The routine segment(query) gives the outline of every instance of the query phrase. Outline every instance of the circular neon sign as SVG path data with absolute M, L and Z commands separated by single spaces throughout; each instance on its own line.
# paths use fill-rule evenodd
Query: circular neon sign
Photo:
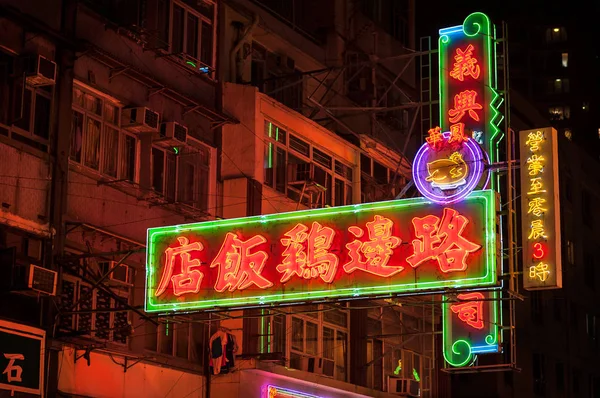
M 418 151 L 415 157 L 412 170 L 414 182 L 420 193 L 425 197 L 436 203 L 448 204 L 457 202 L 465 198 L 479 183 L 483 174 L 485 155 L 475 140 L 461 135 L 458 140 L 451 132 L 440 133 L 436 128 L 437 139 L 431 139 L 431 133 L 427 141 Z

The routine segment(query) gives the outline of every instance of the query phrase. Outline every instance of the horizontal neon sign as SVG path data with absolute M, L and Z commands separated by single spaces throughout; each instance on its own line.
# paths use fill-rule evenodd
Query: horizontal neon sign
M 146 311 L 155 312 L 201 309 L 242 307 L 346 298 L 384 296 L 396 293 L 407 293 L 430 290 L 494 285 L 497 281 L 496 268 L 495 194 L 491 191 L 477 191 L 451 208 L 433 204 L 422 198 L 418 198 L 207 222 L 148 229 Z

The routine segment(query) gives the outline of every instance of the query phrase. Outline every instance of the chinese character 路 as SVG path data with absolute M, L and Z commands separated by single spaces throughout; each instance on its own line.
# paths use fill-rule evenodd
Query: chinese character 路
M 161 280 L 155 294 L 158 297 L 163 293 L 171 281 L 173 286 L 173 294 L 177 296 L 188 293 L 197 293 L 200 289 L 203 273 L 196 269 L 191 269 L 201 265 L 198 259 L 191 260 L 190 252 L 203 250 L 203 245 L 199 242 L 195 242 L 190 245 L 187 237 L 177 237 L 181 246 L 173 248 L 169 248 L 165 250 L 166 261 Z M 176 260 L 179 257 L 181 265 L 181 270 L 179 274 L 173 274 Z
M 281 279 L 282 283 L 288 281 L 292 276 L 296 275 L 305 279 L 313 279 L 319 277 L 326 283 L 331 283 L 335 276 L 339 260 L 337 256 L 329 251 L 333 242 L 335 231 L 331 228 L 323 226 L 317 222 L 313 222 L 310 230 L 307 234 L 308 227 L 303 224 L 298 224 L 289 231 L 284 234 L 287 238 L 282 238 L 281 242 L 286 248 L 282 254 L 284 258 L 281 264 L 277 265 L 276 270 L 284 274 Z
M 350 260 L 343 266 L 345 271 L 349 273 L 353 272 L 358 269 L 381 277 L 388 277 L 402 271 L 405 268 L 401 266 L 388 266 L 388 263 L 393 253 L 393 250 L 400 245 L 401 239 L 392 235 L 393 222 L 389 219 L 376 214 L 373 221 L 366 223 L 367 231 L 369 240 L 362 242 L 357 239 L 347 244 L 346 247 L 349 251 Z M 352 225 L 348 230 L 351 234 L 358 238 L 362 237 L 364 233 L 363 229 Z M 364 256 L 364 260 L 360 259 Z
M 259 250 L 253 253 L 252 251 L 255 247 L 267 242 L 266 238 L 260 235 L 256 235 L 245 241 L 238 238 L 236 234 L 228 232 L 218 254 L 213 260 L 210 267 L 218 267 L 218 273 L 217 280 L 214 287 L 216 291 L 222 292 L 227 289 L 231 292 L 246 289 L 253 284 L 262 289 L 266 289 L 274 284 L 262 276 L 261 273 L 266 263 L 268 256 L 266 252 Z
M 467 269 L 467 264 L 466 260 L 468 255 L 480 249 L 481 246 L 468 240 L 462 235 L 468 223 L 467 218 L 459 214 L 456 210 L 448 208 L 444 208 L 442 220 L 435 216 L 429 215 L 421 218 L 417 217 L 413 218 L 413 223 L 415 230 L 415 235 L 418 239 L 412 241 L 414 250 L 414 254 L 408 257 L 406 261 L 414 268 L 428 260 L 436 260 L 442 272 L 463 271 Z

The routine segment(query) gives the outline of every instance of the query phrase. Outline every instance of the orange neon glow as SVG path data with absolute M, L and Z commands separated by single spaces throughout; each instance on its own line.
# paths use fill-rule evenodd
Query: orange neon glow
M 544 257 L 546 253 L 546 249 L 542 243 L 538 242 L 533 245 L 533 249 L 534 247 L 533 254 L 532 254 L 534 258 L 538 260 L 543 258 Z
M 550 273 L 549 269 L 549 265 L 543 262 L 541 262 L 536 265 L 530 267 L 529 270 L 529 278 L 532 279 L 538 279 L 543 282 L 546 281 Z
M 464 130 L 465 124 L 463 123 L 457 123 L 450 126 L 450 136 L 448 139 L 448 143 L 451 143 L 460 144 L 469 140 L 469 136 L 465 135 Z
M 548 209 L 546 209 L 542 207 L 543 205 L 546 201 L 547 200 L 539 197 L 537 197 L 530 200 L 529 205 L 528 214 L 533 214 L 538 217 L 539 217 Z
M 483 109 L 481 104 L 477 103 L 477 92 L 473 90 L 465 90 L 454 96 L 454 109 L 449 109 L 448 113 L 450 117 L 450 122 L 455 123 L 460 122 L 467 112 L 472 119 L 476 121 L 480 120 L 479 116 L 476 111 Z
M 434 149 L 436 149 L 443 145 L 443 135 L 440 127 L 436 127 L 429 130 L 428 131 L 429 136 L 425 138 L 430 147 Z
M 375 215 L 374 221 L 368 222 L 366 224 L 369 241 L 363 242 L 355 240 L 345 245 L 349 252 L 350 260 L 343 266 L 345 271 L 350 273 L 358 269 L 382 277 L 388 277 L 402 271 L 405 268 L 401 266 L 387 266 L 388 262 L 392 255 L 394 249 L 400 245 L 401 239 L 392 235 L 393 221 L 379 215 Z M 364 233 L 362 228 L 354 227 L 349 227 L 348 231 L 356 237 L 361 237 Z M 365 258 L 364 262 L 361 257 Z
M 323 226 L 317 222 L 313 222 L 309 233 L 307 233 L 308 227 L 300 223 L 283 235 L 287 237 L 280 240 L 286 248 L 283 253 L 284 261 L 276 267 L 277 271 L 284 274 L 281 279 L 282 283 L 288 281 L 292 276 L 297 275 L 305 279 L 313 279 L 319 277 L 326 283 L 331 283 L 335 276 L 339 260 L 335 254 L 328 252 L 332 245 L 335 232 L 332 228 Z M 306 251 L 304 246 L 306 243 Z
M 469 44 L 464 51 L 459 48 L 456 49 L 456 54 L 454 58 L 456 62 L 454 63 L 453 68 L 449 73 L 451 77 L 460 81 L 464 81 L 464 76 L 470 76 L 474 78 L 474 79 L 478 79 L 480 75 L 480 66 L 476 65 L 478 61 L 473 56 L 474 48 L 472 44 Z
M 203 277 L 203 273 L 196 269 L 190 269 L 193 267 L 199 267 L 201 264 L 198 259 L 191 260 L 190 252 L 203 250 L 203 246 L 200 242 L 196 242 L 189 244 L 188 238 L 182 236 L 177 238 L 181 246 L 174 248 L 169 248 L 165 250 L 166 261 L 161 280 L 155 294 L 156 297 L 160 296 L 166 289 L 171 281 L 173 285 L 173 294 L 177 296 L 189 293 L 199 293 L 201 282 Z M 181 262 L 181 273 L 173 275 L 174 268 L 177 257 L 179 257 Z
M 484 294 L 477 292 L 472 293 L 458 294 L 457 298 L 462 301 L 468 301 L 463 303 L 450 305 L 450 309 L 455 313 L 458 314 L 458 318 L 475 329 L 483 329 L 484 325 L 483 318 L 483 304 Z
M 481 246 L 464 238 L 462 234 L 468 223 L 468 219 L 460 214 L 454 209 L 444 208 L 443 216 L 441 222 L 439 218 L 433 215 L 429 215 L 421 218 L 417 217 L 413 218 L 412 222 L 415 229 L 415 234 L 418 239 L 413 240 L 414 254 L 408 257 L 406 261 L 414 268 L 426 261 L 431 260 L 436 260 L 442 272 L 464 271 L 467 267 L 466 259 L 469 254 L 479 250 Z
M 536 240 L 540 238 L 546 238 L 545 228 L 544 225 L 543 220 L 539 219 L 537 220 L 533 220 L 530 225 L 531 229 L 531 231 L 528 237 L 529 240 Z
M 225 240 L 220 249 L 219 252 L 210 265 L 211 268 L 218 267 L 218 273 L 217 280 L 214 287 L 216 291 L 222 292 L 227 289 L 231 292 L 238 290 L 242 290 L 253 284 L 261 289 L 265 289 L 273 286 L 273 283 L 262 276 L 261 273 L 269 256 L 266 252 L 261 250 L 251 253 L 252 249 L 268 241 L 261 235 L 256 235 L 245 241 L 240 240 L 237 235 L 229 232 L 225 235 Z
M 539 130 L 534 132 L 530 132 L 528 135 L 528 139 L 525 144 L 530 147 L 530 151 L 535 152 L 539 150 L 543 141 L 545 140 L 544 136 L 543 131 Z
M 543 189 L 542 177 L 535 177 L 530 179 L 530 189 L 527 193 L 531 195 L 534 194 L 544 193 L 547 192 L 546 189 Z
M 543 161 L 546 159 L 542 156 L 534 154 L 530 157 L 527 160 L 528 168 L 527 166 L 528 170 L 530 176 L 536 176 L 543 171 L 544 167 Z

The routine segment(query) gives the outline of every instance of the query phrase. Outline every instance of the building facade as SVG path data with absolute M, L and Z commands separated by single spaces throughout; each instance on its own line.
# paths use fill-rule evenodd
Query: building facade
M 0 363 L 8 371 L 0 381 L 0 394 L 93 397 L 267 396 L 270 384 L 286 397 L 293 391 L 320 396 L 393 396 L 388 380 L 405 380 L 395 392 L 429 397 L 436 396 L 436 333 L 440 317 L 433 305 L 420 299 L 319 304 L 290 308 L 157 316 L 144 313 L 146 228 L 159 226 L 392 199 L 401 193 L 411 173 L 406 154 L 415 148 L 421 132 L 414 132 L 414 64 L 407 61 L 414 46 L 413 1 L 297 2 L 292 8 L 270 1 L 154 0 L 124 1 L 54 1 L 43 4 L 28 1 L 3 3 L 0 74 L 3 100 L 0 124 L 0 242 L 3 278 L 0 318 L 11 334 L 19 324 L 31 340 L 46 342 L 38 357 L 27 354 Z M 237 340 L 236 366 L 212 375 L 207 353 L 211 335 L 224 329 Z M 39 360 L 37 390 L 17 381 L 16 365 L 31 379 L 28 368 Z M 324 7 L 317 19 L 310 7 Z

